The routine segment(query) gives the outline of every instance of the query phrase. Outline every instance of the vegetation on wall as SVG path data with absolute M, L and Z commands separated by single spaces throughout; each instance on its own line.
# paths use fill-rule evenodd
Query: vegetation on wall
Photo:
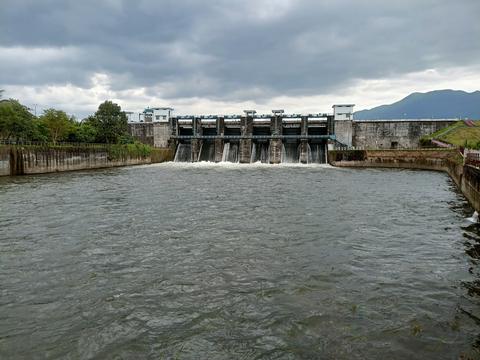
M 129 144 L 85 144 L 59 143 L 55 144 L 51 143 L 24 144 L 6 145 L 0 145 L 0 151 L 8 151 L 11 149 L 23 149 L 33 151 L 60 151 L 70 153 L 77 153 L 81 152 L 85 153 L 94 152 L 106 152 L 108 156 L 108 160 L 126 160 L 130 158 L 147 158 L 156 150 L 165 150 L 163 149 L 154 149 L 148 145 L 137 142 Z
M 145 158 L 151 155 L 152 148 L 148 145 L 142 143 L 136 142 L 131 144 L 114 144 L 107 146 L 108 158 L 110 160 L 124 160 L 130 158 Z
M 426 146 L 433 145 L 432 140 L 437 140 L 451 145 L 473 149 L 480 149 L 480 121 L 459 121 L 432 134 L 424 137 L 420 140 L 421 146 Z

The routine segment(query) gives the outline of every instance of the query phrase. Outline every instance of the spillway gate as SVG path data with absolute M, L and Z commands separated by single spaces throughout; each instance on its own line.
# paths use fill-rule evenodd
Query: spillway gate
M 254 114 L 240 115 L 218 116 L 214 115 L 194 116 L 178 116 L 170 118 L 169 128 L 171 132 L 171 139 L 176 149 L 175 161 L 182 162 L 190 162 L 205 161 L 217 162 L 226 161 L 244 163 L 253 163 L 258 162 L 274 164 L 285 163 L 326 163 L 328 144 L 335 140 L 334 116 L 326 114 L 310 114 L 306 115 L 294 114 L 256 115 Z

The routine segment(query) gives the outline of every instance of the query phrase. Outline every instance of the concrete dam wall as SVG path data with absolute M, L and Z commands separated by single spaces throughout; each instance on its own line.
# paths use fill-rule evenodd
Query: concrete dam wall
M 324 161 L 324 153 L 328 148 L 349 147 L 376 149 L 401 149 L 418 148 L 422 137 L 433 133 L 454 123 L 455 119 L 426 119 L 372 120 L 336 120 L 332 115 L 322 114 L 301 115 L 297 114 L 287 115 L 282 113 L 274 115 L 244 115 L 221 116 L 212 115 L 204 116 L 183 116 L 173 117 L 167 122 L 129 123 L 131 135 L 138 140 L 155 147 L 175 147 L 177 161 L 230 161 L 244 163 L 261 161 L 270 163 L 295 162 L 303 163 Z
M 422 137 L 433 133 L 454 123 L 455 120 L 445 119 L 447 120 L 432 120 L 428 119 L 420 120 L 401 120 L 376 120 L 354 121 L 352 123 L 351 138 L 352 136 L 352 146 L 360 148 L 383 149 L 400 149 L 417 148 Z
M 115 153 L 107 147 L 78 147 L 74 146 L 68 147 L 28 146 L 4 146 L 0 148 L 0 176 L 37 174 L 92 169 L 106 168 L 133 165 L 148 164 L 156 162 L 170 161 L 174 158 L 172 149 L 156 149 L 148 155 L 140 155 L 124 153 Z
M 161 123 L 158 122 L 154 123 L 129 123 L 129 130 L 132 136 L 139 141 L 145 144 L 158 148 L 167 148 L 169 145 L 170 133 L 170 129 L 168 123 Z

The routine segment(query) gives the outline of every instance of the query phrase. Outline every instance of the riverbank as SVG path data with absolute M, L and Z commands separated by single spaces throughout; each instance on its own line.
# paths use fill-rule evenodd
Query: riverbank
M 0 146 L 0 176 L 25 175 L 105 168 L 156 163 L 173 160 L 173 151 L 168 148 L 152 148 L 139 144 L 129 144 L 125 145 L 18 145 Z
M 417 150 L 337 150 L 329 152 L 329 163 L 333 166 L 339 167 L 384 168 L 397 168 L 408 169 L 440 171 L 447 172 L 475 210 L 480 212 L 480 170 L 474 166 L 468 165 L 464 165 L 462 155 L 455 149 L 419 149 Z

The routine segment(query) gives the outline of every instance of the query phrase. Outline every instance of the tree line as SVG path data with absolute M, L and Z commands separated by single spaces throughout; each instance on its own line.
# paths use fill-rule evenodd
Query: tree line
M 0 99 L 0 139 L 4 141 L 21 142 L 41 142 L 50 143 L 67 142 L 121 144 L 134 142 L 129 133 L 126 114 L 122 111 L 120 106 L 108 100 L 99 105 L 98 110 L 92 115 L 78 122 L 73 116 L 67 115 L 64 111 L 51 108 L 46 110 L 38 117 L 32 114 L 26 106 L 14 99 Z

